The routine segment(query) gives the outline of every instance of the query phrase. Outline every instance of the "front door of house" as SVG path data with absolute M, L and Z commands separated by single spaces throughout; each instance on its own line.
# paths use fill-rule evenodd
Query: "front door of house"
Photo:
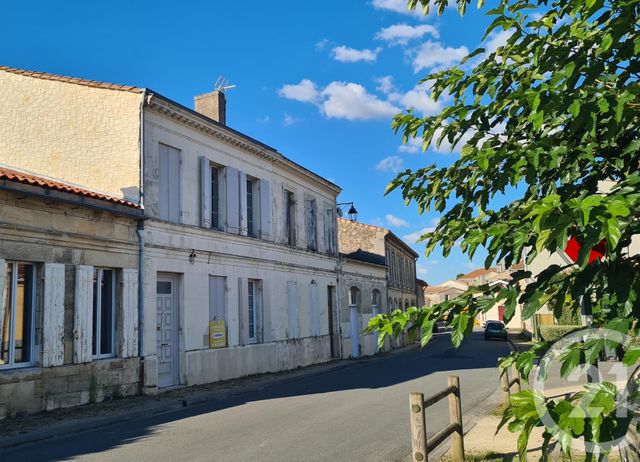
M 178 384 L 177 344 L 178 321 L 178 305 L 177 282 L 175 278 L 169 277 L 158 277 L 157 284 L 157 314 L 156 321 L 157 333 L 158 381 L 158 385 L 160 388 L 172 386 Z

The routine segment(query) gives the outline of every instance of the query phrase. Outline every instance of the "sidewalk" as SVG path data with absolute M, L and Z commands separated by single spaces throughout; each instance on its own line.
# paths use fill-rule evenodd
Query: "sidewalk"
M 132 420 L 145 416 L 175 411 L 187 407 L 207 402 L 230 398 L 250 391 L 263 389 L 267 387 L 296 381 L 312 375 L 321 374 L 348 367 L 363 361 L 374 361 L 395 354 L 402 353 L 417 346 L 411 345 L 393 351 L 354 360 L 335 360 L 289 371 L 257 375 L 211 384 L 178 388 L 152 396 L 136 396 L 105 402 L 34 414 L 21 418 L 9 418 L 0 420 L 0 449 L 43 440 L 57 436 L 110 425 L 117 422 Z

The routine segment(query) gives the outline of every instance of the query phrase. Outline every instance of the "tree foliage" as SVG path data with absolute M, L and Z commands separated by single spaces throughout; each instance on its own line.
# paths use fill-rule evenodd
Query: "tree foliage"
M 423 345 L 430 339 L 432 324 L 446 317 L 456 347 L 472 332 L 474 318 L 502 301 L 507 322 L 514 316 L 517 304 L 521 304 L 523 318 L 530 318 L 545 304 L 558 316 L 567 308 L 578 314 L 581 300 L 592 300 L 597 325 L 623 332 L 640 333 L 640 256 L 627 251 L 640 232 L 640 141 L 637 130 L 640 125 L 640 0 L 504 0 L 485 5 L 483 0 L 477 3 L 493 19 L 483 37 L 505 30 L 509 39 L 494 52 L 478 47 L 457 66 L 427 75 L 421 82 L 431 87 L 433 99 L 442 100 L 444 108 L 439 114 L 421 117 L 410 111 L 395 116 L 392 127 L 405 139 L 421 137 L 424 150 L 445 140 L 453 146 L 463 144 L 459 158 L 448 168 L 433 164 L 417 170 L 401 172 L 386 191 L 400 190 L 407 204 L 414 203 L 420 212 L 435 211 L 442 215 L 434 232 L 424 236 L 427 255 L 439 246 L 446 257 L 457 242 L 470 258 L 481 247 L 487 250 L 486 267 L 501 261 L 506 265 L 564 250 L 569 236 L 577 236 L 582 245 L 576 265 L 551 265 L 539 275 L 518 271 L 507 288 L 483 286 L 468 290 L 459 297 L 434 306 L 375 317 L 367 329 L 391 336 L 406 329 L 415 334 L 421 332 Z M 595 359 L 605 345 L 605 341 L 573 344 L 563 359 L 565 372 Z M 409 8 L 435 9 L 442 15 L 449 0 L 408 0 Z M 524 372 L 530 371 L 537 354 L 509 357 Z M 604 241 L 605 258 L 589 263 L 589 250 Z M 598 441 L 600 431 L 574 428 L 573 434 Z M 457 0 L 459 13 L 464 14 L 470 0 Z M 627 355 L 628 364 L 640 360 L 640 352 Z M 594 422 L 604 425 L 605 417 Z

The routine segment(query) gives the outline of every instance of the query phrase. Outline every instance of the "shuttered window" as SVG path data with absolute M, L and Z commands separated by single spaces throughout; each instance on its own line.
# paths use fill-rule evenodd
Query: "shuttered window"
M 3 297 L 0 301 L 0 368 L 5 366 L 24 365 L 31 363 L 33 359 L 34 309 L 35 291 L 34 264 L 8 262 L 2 265 L 4 272 L 0 286 L 0 293 Z
M 221 320 L 226 322 L 227 318 L 226 309 L 226 295 L 225 286 L 226 278 L 218 276 L 210 276 L 209 283 L 209 318 L 211 321 L 216 320 Z
M 221 198 L 220 189 L 220 173 L 221 167 L 213 165 L 210 167 L 211 177 L 211 227 L 216 229 L 220 229 L 220 196 Z
M 180 223 L 180 150 L 160 143 L 159 148 L 159 215 L 160 219 L 176 223 Z
M 247 338 L 249 343 L 258 343 L 258 332 L 259 328 L 258 324 L 259 320 L 259 306 L 260 300 L 259 285 L 259 281 L 253 280 L 248 280 L 248 315 L 247 319 L 248 323 L 248 329 Z
M 252 178 L 247 178 L 246 182 L 246 186 L 247 220 L 247 233 L 249 236 L 256 237 L 257 235 L 257 224 L 255 219 L 256 199 L 257 198 L 256 183 Z
M 108 269 L 95 269 L 93 276 L 93 305 L 92 328 L 93 339 L 92 346 L 92 353 L 94 358 L 109 357 L 114 356 L 115 350 L 114 346 L 115 330 L 115 271 Z
M 292 246 L 295 246 L 296 241 L 295 236 L 295 196 L 293 192 L 286 190 L 284 191 L 285 211 L 285 244 Z
M 307 249 L 315 251 L 317 250 L 317 226 L 316 203 L 316 199 L 308 199 L 306 202 L 306 206 L 307 218 L 306 222 L 307 230 Z

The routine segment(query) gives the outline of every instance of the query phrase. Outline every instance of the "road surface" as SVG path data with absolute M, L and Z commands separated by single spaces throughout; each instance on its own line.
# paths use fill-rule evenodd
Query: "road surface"
M 353 361 L 349 366 L 312 374 L 220 400 L 83 432 L 26 445 L 0 452 L 0 461 L 9 462 L 68 460 L 79 461 L 235 461 L 402 461 L 410 454 L 410 441 L 408 411 L 408 394 L 414 390 L 430 394 L 446 387 L 448 374 L 459 375 L 461 382 L 463 409 L 465 413 L 483 404 L 496 389 L 498 381 L 495 367 L 497 358 L 509 354 L 509 345 L 505 342 L 483 340 L 481 332 L 476 334 L 457 351 L 452 348 L 447 334 L 438 334 L 435 342 L 423 350 L 415 348 L 373 359 Z M 437 431 L 449 422 L 446 400 L 427 410 L 428 432 Z

